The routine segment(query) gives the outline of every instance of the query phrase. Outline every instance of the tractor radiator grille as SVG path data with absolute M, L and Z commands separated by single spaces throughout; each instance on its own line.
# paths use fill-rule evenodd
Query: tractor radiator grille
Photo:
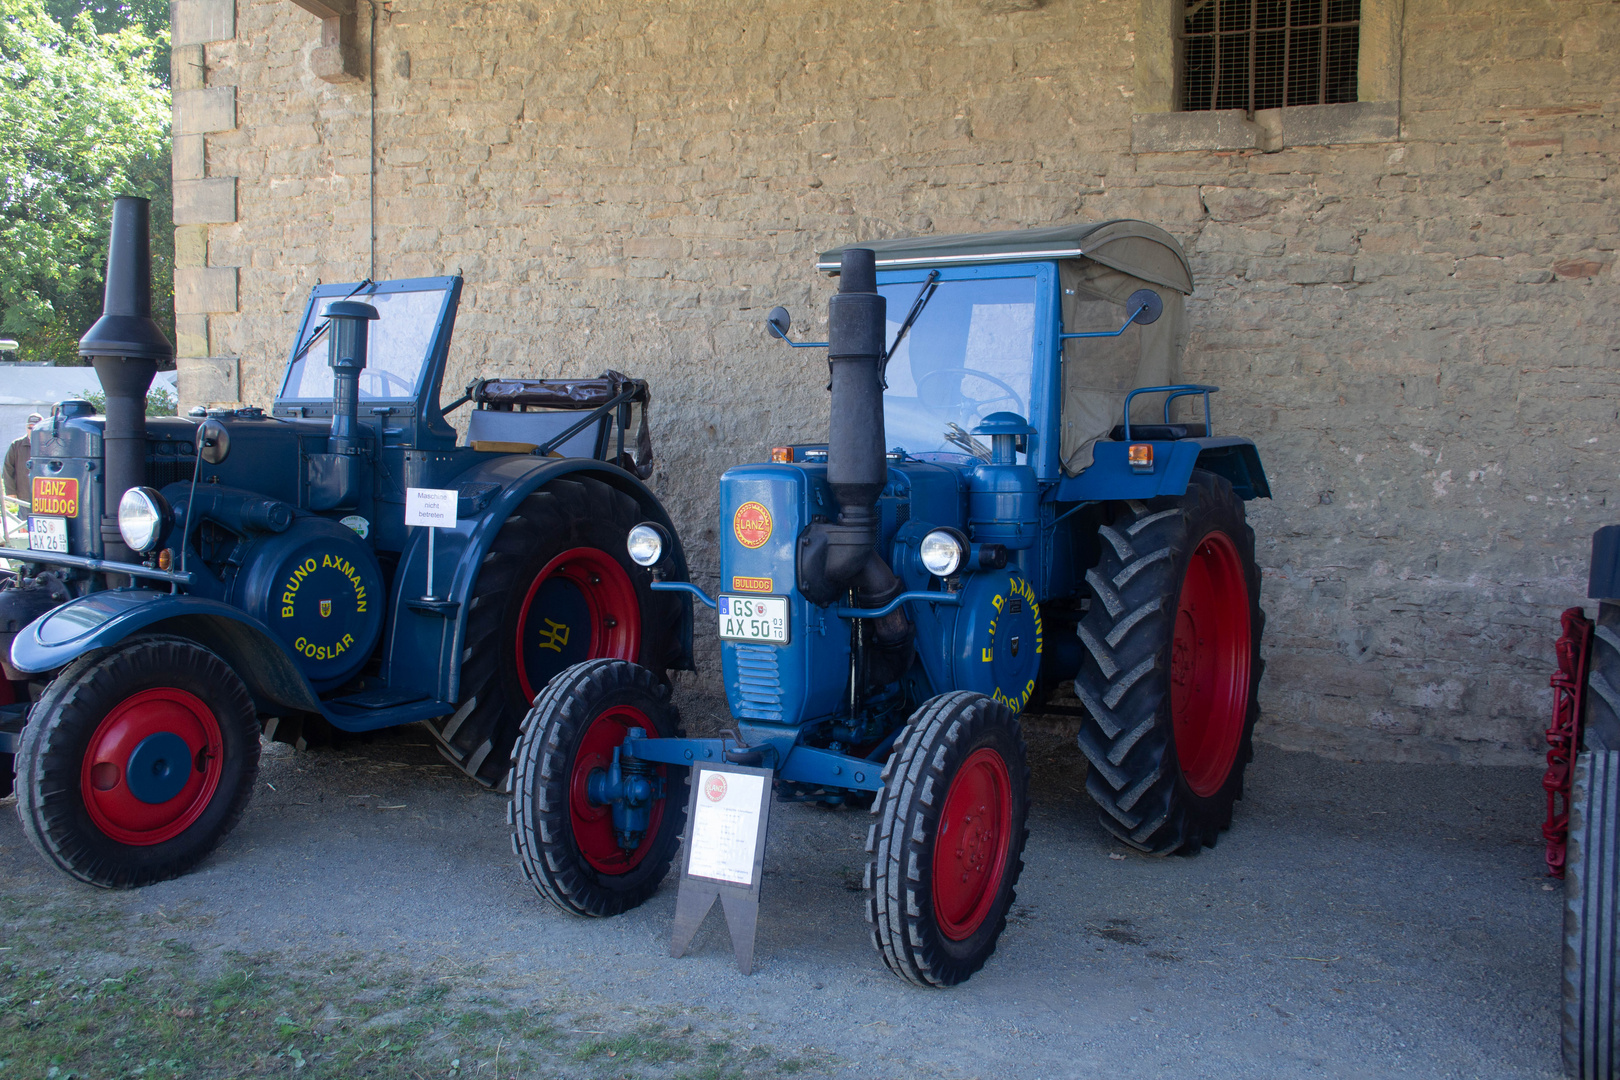
M 749 718 L 781 722 L 784 718 L 781 697 L 781 683 L 777 657 L 778 650 L 773 647 L 733 644 L 737 665 L 739 701 L 733 707 L 737 714 Z

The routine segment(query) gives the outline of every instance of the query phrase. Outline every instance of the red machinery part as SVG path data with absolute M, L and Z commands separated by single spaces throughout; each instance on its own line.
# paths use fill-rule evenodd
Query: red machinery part
M 1547 794 L 1547 815 L 1542 831 L 1546 844 L 1545 856 L 1550 876 L 1564 878 L 1569 817 L 1569 802 L 1573 779 L 1575 758 L 1580 750 L 1586 686 L 1594 624 L 1584 616 L 1583 608 L 1568 608 L 1561 616 L 1563 633 L 1555 645 L 1558 667 L 1549 681 L 1554 693 L 1551 723 L 1546 733 L 1548 743 L 1547 768 L 1542 782 Z

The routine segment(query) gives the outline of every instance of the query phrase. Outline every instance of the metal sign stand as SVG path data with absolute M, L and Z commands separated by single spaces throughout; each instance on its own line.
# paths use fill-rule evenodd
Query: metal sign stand
M 752 972 L 760 890 L 772 787 L 772 770 L 728 764 L 703 764 L 692 767 L 686 838 L 670 952 L 671 957 L 683 957 L 717 897 L 721 904 L 740 972 L 747 975 Z

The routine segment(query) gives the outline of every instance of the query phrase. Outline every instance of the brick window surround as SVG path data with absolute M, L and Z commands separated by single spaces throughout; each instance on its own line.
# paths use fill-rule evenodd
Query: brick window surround
M 1274 151 L 1288 147 L 1388 142 L 1399 138 L 1403 0 L 1139 0 L 1132 127 L 1133 153 L 1226 150 Z

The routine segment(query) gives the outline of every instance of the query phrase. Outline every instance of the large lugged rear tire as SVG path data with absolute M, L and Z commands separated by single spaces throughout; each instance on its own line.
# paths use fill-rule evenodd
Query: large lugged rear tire
M 917 985 L 946 987 L 960 983 L 979 970 L 994 951 L 1016 893 L 1030 802 L 1027 754 L 1018 719 L 1005 705 L 973 692 L 955 691 L 930 699 L 908 720 L 882 773 L 886 786 L 871 810 L 879 818 L 868 833 L 867 914 L 875 946 L 892 972 Z
M 250 798 L 259 765 L 260 729 L 249 693 L 236 673 L 217 655 L 189 639 L 165 636 L 134 638 L 75 660 L 53 680 L 32 710 L 17 756 L 18 810 L 25 834 L 45 858 L 80 880 L 102 887 L 134 887 L 182 875 L 208 855 L 239 821 Z
M 1613 1080 L 1620 1075 L 1620 1047 L 1617 1042 L 1620 1014 L 1617 992 L 1620 988 L 1620 749 L 1593 749 L 1578 755 L 1571 802 L 1564 918 L 1562 1039 L 1566 1072 L 1578 1080 Z
M 663 796 L 654 802 L 650 822 L 641 843 L 627 851 L 616 840 L 609 807 L 593 804 L 587 796 L 590 774 L 611 764 L 613 749 L 623 742 L 630 728 L 638 727 L 655 739 L 681 736 L 678 712 L 670 702 L 670 687 L 645 668 L 622 661 L 598 659 L 575 665 L 551 680 L 525 719 L 512 761 L 513 770 L 508 819 L 513 829 L 513 846 L 528 879 L 541 894 L 566 913 L 598 917 L 615 916 L 640 905 L 654 894 L 671 866 L 686 813 L 687 769 L 658 766 L 652 774 L 664 786 Z
M 1101 809 L 1099 819 L 1110 832 L 1137 849 L 1155 854 L 1190 853 L 1215 844 L 1219 833 L 1230 825 L 1234 802 L 1241 797 L 1244 767 L 1252 758 L 1252 732 L 1259 713 L 1260 645 L 1264 624 L 1252 530 L 1246 524 L 1243 506 L 1227 480 L 1205 470 L 1193 471 L 1185 496 L 1128 502 L 1113 523 L 1101 526 L 1101 560 L 1085 575 L 1093 598 L 1078 631 L 1087 653 L 1074 687 L 1089 713 L 1078 739 L 1090 765 L 1086 789 Z
M 1582 722 L 1583 746 L 1577 749 L 1605 749 L 1620 750 L 1620 604 L 1600 602 L 1591 647 L 1591 654 Z
M 504 781 L 522 720 L 549 680 L 569 665 L 595 657 L 636 661 L 662 678 L 667 668 L 679 661 L 681 605 L 673 594 L 651 592 L 651 572 L 630 562 L 625 548 L 628 531 L 643 518 L 634 499 L 597 479 L 559 479 L 527 497 L 506 521 L 483 560 L 470 599 L 463 647 L 459 706 L 454 714 L 429 722 L 445 756 L 478 782 L 498 788 Z

